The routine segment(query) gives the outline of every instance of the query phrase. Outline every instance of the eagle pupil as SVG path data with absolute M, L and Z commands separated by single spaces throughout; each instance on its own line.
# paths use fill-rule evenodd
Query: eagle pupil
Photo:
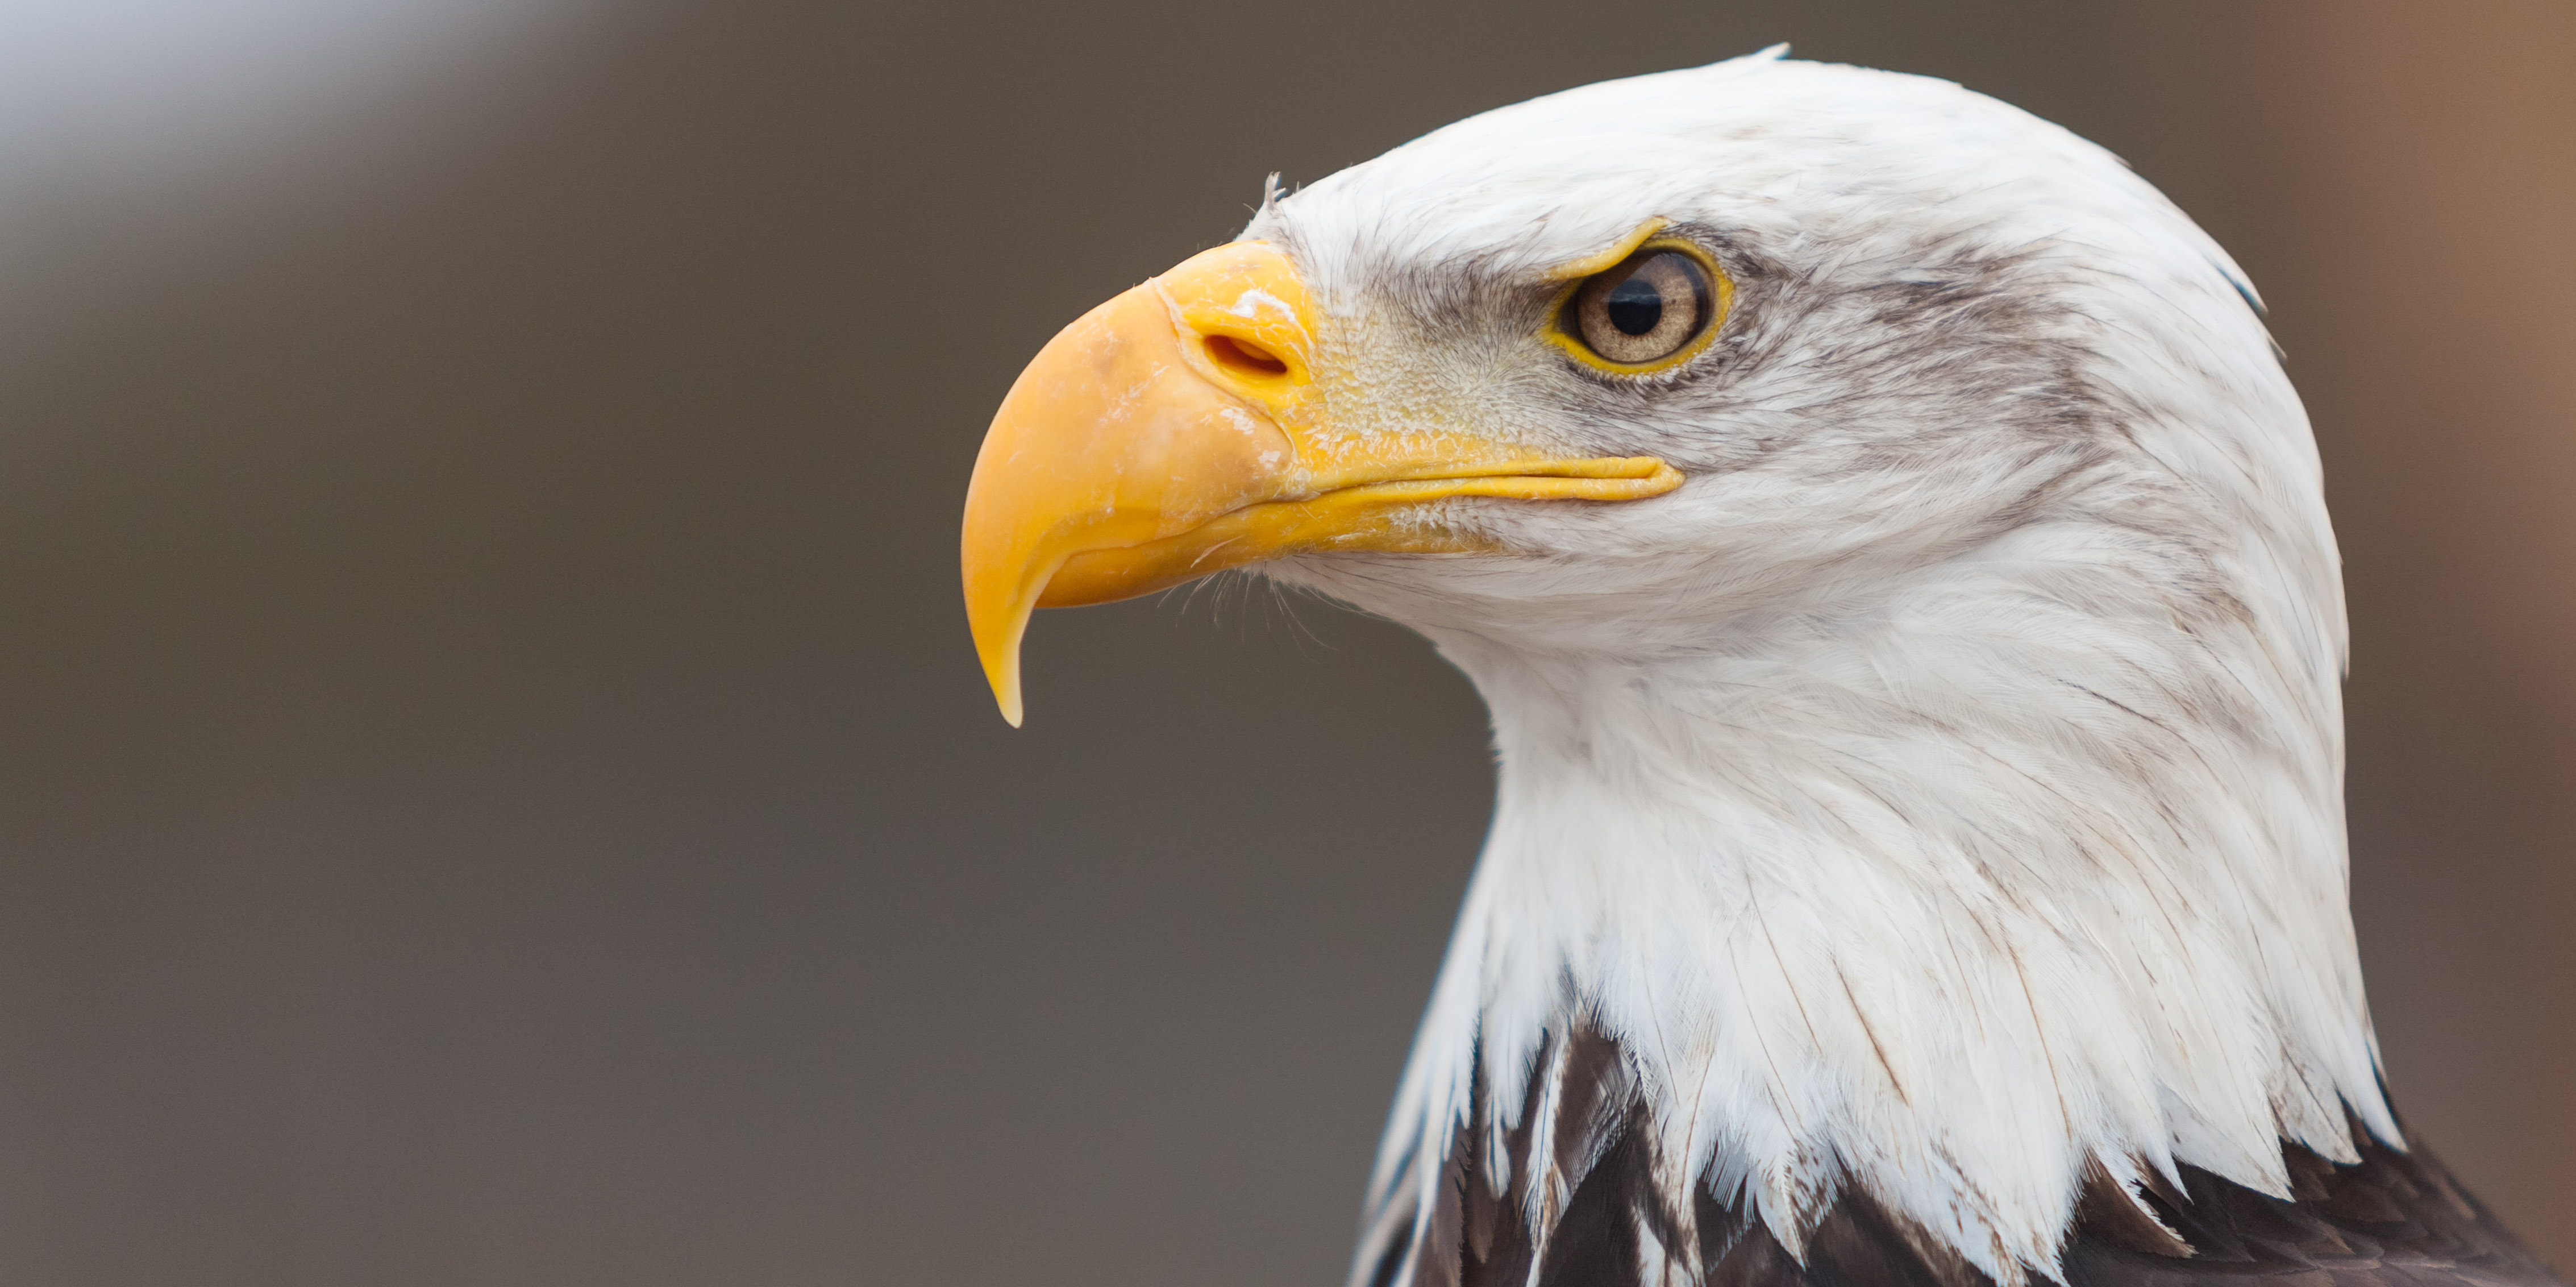
M 1630 336 L 1643 336 L 1653 331 L 1661 320 L 1664 309 L 1662 293 L 1642 272 L 1632 275 L 1612 288 L 1605 302 L 1605 314 L 1617 331 Z

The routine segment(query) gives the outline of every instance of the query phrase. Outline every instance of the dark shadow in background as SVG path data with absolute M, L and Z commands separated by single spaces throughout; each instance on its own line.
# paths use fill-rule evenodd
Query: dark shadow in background
M 1326 1283 L 1338 1278 L 1369 1150 L 1489 804 L 1481 714 L 1469 689 L 1406 634 L 1323 609 L 1222 592 L 1040 619 L 1031 639 L 1029 730 L 1003 728 L 973 667 L 953 585 L 954 516 L 984 419 L 1027 354 L 1086 306 L 1235 230 L 1268 170 L 1308 181 L 1464 114 L 1563 86 L 1795 41 L 1801 54 L 1951 76 L 2067 124 L 2127 155 L 2232 245 L 2265 289 L 2324 438 L 2353 581 L 2356 898 L 2395 1089 L 2419 1128 L 2561 1263 L 2576 1257 L 2570 943 L 2576 536 L 2566 158 L 2576 152 L 2571 11 L 2550 5 L 2400 9 L 1747 4 L 1681 18 L 1660 7 L 1477 6 L 1388 17 L 1372 4 L 892 10 L 731 0 L 634 12 L 580 54 L 532 70 L 453 147 L 343 148 L 275 192 L 259 225 L 106 298 L 66 294 L 44 342 L 0 379 L 0 1278 L 44 1283 Z

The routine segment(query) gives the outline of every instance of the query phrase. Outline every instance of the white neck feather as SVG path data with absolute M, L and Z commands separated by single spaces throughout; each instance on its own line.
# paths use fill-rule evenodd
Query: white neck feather
M 1879 588 L 1839 586 L 1832 602 L 1738 615 L 1654 660 L 1583 651 L 1535 652 L 1475 630 L 1424 628 L 1490 702 L 1502 762 L 1498 814 L 1396 1106 L 1371 1208 L 1425 1220 L 1432 1204 L 1392 1190 L 1427 1184 L 1467 1113 L 1472 1064 L 1481 1057 L 1496 1140 L 1513 1126 L 1546 1035 L 1586 1022 L 1620 1041 L 1651 1114 L 1664 1191 L 1744 1199 L 1791 1252 L 1839 1191 L 1858 1186 L 2007 1285 L 2053 1269 L 2088 1168 L 2125 1183 L 2187 1162 L 2258 1190 L 2286 1194 L 2281 1140 L 2351 1161 L 2345 1107 L 2392 1144 L 2346 904 L 2338 675 L 2340 602 L 2272 575 L 2255 547 L 2212 556 L 2236 584 L 2210 588 L 2106 528 L 2039 523 Z

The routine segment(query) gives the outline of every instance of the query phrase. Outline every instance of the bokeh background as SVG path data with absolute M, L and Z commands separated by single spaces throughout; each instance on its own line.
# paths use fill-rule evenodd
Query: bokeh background
M 1793 42 L 1799 53 L 1957 78 L 2120 151 L 2230 245 L 2264 291 L 2319 430 L 2350 576 L 2353 894 L 2392 1085 L 2417 1131 L 2550 1256 L 2576 1255 L 2576 18 L 2566 3 L 1901 3 L 909 5 L 748 0 L 8 0 L 0 5 L 0 1280 L 55 1284 L 1327 1284 L 1340 1275 L 1370 1148 L 1485 820 L 1491 782 L 1473 693 L 1403 632 L 1329 610 L 1206 594 L 1042 617 L 1031 637 L 1029 729 L 1002 726 L 973 665 L 953 583 L 954 518 L 984 420 L 1023 360 L 1064 320 L 1239 227 L 1267 172 L 1309 181 L 1467 113 L 1562 87 Z

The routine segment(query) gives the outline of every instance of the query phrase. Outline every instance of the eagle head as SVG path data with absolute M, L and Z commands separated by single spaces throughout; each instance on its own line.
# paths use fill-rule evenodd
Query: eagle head
M 2013 108 L 1938 80 L 1785 60 L 1776 52 L 1577 89 L 1472 117 L 1290 194 L 1273 186 L 1242 235 L 1110 300 L 1056 336 L 1012 387 L 985 441 L 967 501 L 962 564 L 971 625 L 1005 717 L 1019 721 L 1018 646 L 1032 609 L 1122 599 L 1235 567 L 1339 598 L 1417 629 L 1475 681 L 1492 714 L 1501 771 L 1496 819 L 1389 1120 L 1354 1272 L 1355 1283 L 1695 1282 L 1854 1275 L 1856 1237 L 1947 1285 L 2066 1277 L 2080 1229 L 2119 1229 L 2129 1254 L 2188 1256 L 2196 1182 L 2291 1201 L 2300 1157 L 2328 1168 L 2403 1147 L 2383 1097 L 2346 902 L 2339 692 L 2346 628 L 2314 442 L 2242 273 L 2194 223 L 2108 152 Z

